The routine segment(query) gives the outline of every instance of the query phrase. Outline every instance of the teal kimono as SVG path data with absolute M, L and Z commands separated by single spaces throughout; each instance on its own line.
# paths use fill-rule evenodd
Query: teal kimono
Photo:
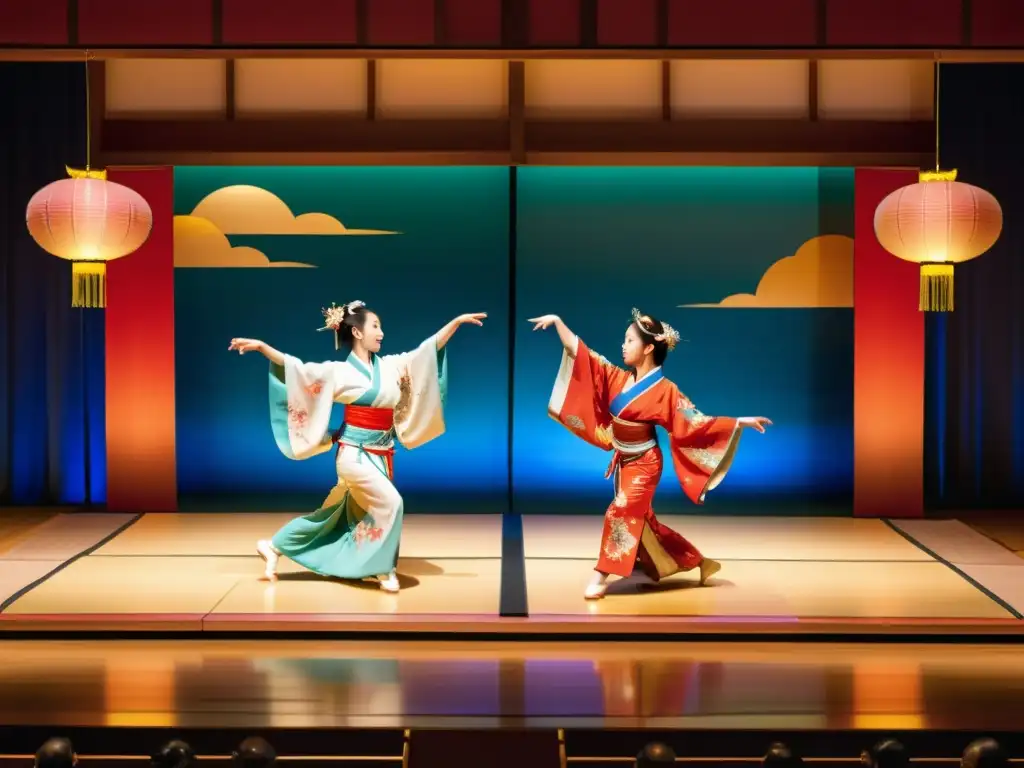
M 444 413 L 447 385 L 446 351 L 437 349 L 436 337 L 429 338 L 413 352 L 373 357 L 370 367 L 352 354 L 347 360 L 308 364 L 286 355 L 283 366 L 272 365 L 269 378 L 271 422 L 278 448 L 289 458 L 301 460 L 329 451 L 337 444 L 336 465 L 339 480 L 319 509 L 310 515 L 292 520 L 276 533 L 271 542 L 277 551 L 311 571 L 327 576 L 348 579 L 359 579 L 391 573 L 397 562 L 404 510 L 402 499 L 392 480 L 392 458 L 396 441 L 411 450 L 441 435 L 445 430 Z M 352 406 L 340 431 L 331 436 L 329 424 L 334 403 Z

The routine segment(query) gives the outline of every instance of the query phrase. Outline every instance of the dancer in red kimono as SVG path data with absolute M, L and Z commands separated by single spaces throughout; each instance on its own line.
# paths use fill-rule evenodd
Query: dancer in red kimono
M 664 465 L 654 428 L 661 425 L 668 433 L 674 469 L 685 493 L 695 504 L 703 504 L 706 493 L 719 485 L 731 465 L 742 429 L 748 427 L 763 433 L 771 421 L 762 417 L 709 417 L 700 412 L 663 373 L 661 365 L 680 337 L 672 327 L 635 309 L 622 346 L 623 370 L 592 351 L 554 314 L 531 319 L 535 331 L 555 327 L 564 348 L 561 364 L 548 407 L 550 415 L 586 442 L 613 453 L 606 477 L 613 477 L 616 496 L 606 511 L 596 575 L 584 594 L 590 600 L 605 596 L 609 574 L 628 578 L 637 566 L 655 582 L 678 572 L 699 568 L 701 585 L 722 567 L 719 563 L 703 556 L 690 542 L 657 520 L 651 505 Z

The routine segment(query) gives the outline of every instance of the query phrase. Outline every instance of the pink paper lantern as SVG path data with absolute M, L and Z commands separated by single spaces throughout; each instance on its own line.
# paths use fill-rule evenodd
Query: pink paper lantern
M 28 203 L 26 214 L 27 227 L 34 240 L 50 254 L 73 262 L 73 306 L 104 307 L 106 303 L 105 290 L 105 262 L 131 254 L 144 244 L 152 230 L 152 211 L 145 199 L 132 189 L 97 177 L 103 172 L 91 172 L 92 176 L 83 176 L 81 172 L 73 172 L 73 177 L 53 182 L 37 192 Z
M 883 248 L 897 257 L 921 265 L 920 309 L 924 311 L 953 311 L 953 265 L 978 257 L 990 249 L 1000 237 L 1003 220 L 1002 210 L 997 200 L 988 191 L 956 180 L 956 171 L 923 172 L 918 183 L 900 188 L 886 197 L 875 210 L 874 225 L 876 236 Z

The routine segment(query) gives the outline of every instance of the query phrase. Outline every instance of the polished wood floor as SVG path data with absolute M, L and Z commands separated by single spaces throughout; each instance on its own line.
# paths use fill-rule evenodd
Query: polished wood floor
M 323 579 L 283 560 L 279 582 L 261 581 L 262 564 L 253 545 L 291 518 L 286 514 L 147 514 L 138 519 L 99 515 L 58 515 L 27 526 L 9 525 L 12 543 L 0 551 L 0 631 L 152 630 L 197 632 L 338 631 L 616 634 L 725 633 L 1009 634 L 1024 633 L 1024 558 L 958 521 L 915 521 L 900 523 L 848 518 L 758 518 L 664 517 L 664 522 L 683 533 L 725 566 L 703 589 L 691 574 L 681 574 L 656 585 L 639 576 L 613 583 L 604 601 L 585 601 L 581 593 L 591 575 L 602 522 L 601 516 L 527 516 L 523 521 L 523 558 L 510 564 L 503 562 L 501 515 L 411 515 L 406 518 L 399 569 L 403 590 L 389 595 L 371 584 Z M 528 618 L 500 617 L 502 590 L 511 565 L 524 583 Z
M 257 641 L 0 641 L 0 726 L 106 726 L 186 728 L 266 728 L 538 726 L 696 729 L 837 730 L 1019 730 L 1024 722 L 1024 646 L 785 644 L 484 643 Z

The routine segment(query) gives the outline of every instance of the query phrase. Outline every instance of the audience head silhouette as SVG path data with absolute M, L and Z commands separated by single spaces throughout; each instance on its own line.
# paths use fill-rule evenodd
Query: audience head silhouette
M 194 751 L 190 745 L 180 740 L 172 740 L 163 745 L 151 758 L 151 768 L 194 768 L 198 762 Z
M 77 757 L 74 751 L 71 741 L 65 738 L 51 738 L 42 744 L 35 755 L 35 768 L 73 768 L 77 763 Z
M 793 754 L 789 747 L 780 742 L 775 742 L 769 748 L 763 760 L 762 765 L 766 768 L 800 768 L 803 764 L 802 758 Z
M 961 763 L 962 768 L 1005 768 L 1009 765 L 1008 756 L 999 744 L 991 738 L 983 738 L 971 742 L 964 751 Z
M 277 756 L 273 748 L 267 741 L 260 737 L 249 737 L 242 741 L 232 756 L 234 768 L 269 768 L 274 765 Z
M 663 743 L 657 742 L 648 743 L 638 754 L 635 763 L 635 768 L 653 768 L 657 766 L 674 765 L 676 759 L 676 755 L 672 748 Z
M 908 752 L 902 743 L 894 739 L 886 739 L 877 743 L 869 750 L 862 755 L 862 761 L 870 768 L 909 768 L 910 762 Z

